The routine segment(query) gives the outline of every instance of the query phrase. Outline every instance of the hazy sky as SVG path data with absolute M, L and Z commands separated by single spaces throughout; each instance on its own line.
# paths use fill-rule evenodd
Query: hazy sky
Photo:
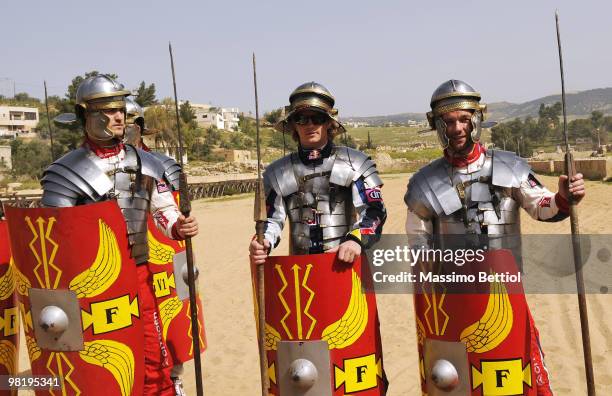
M 3 41 L 0 68 L 0 93 L 10 97 L 15 82 L 17 92 L 25 91 L 37 97 L 43 97 L 43 80 L 47 80 L 50 93 L 63 95 L 73 76 L 95 69 L 104 72 L 115 72 L 127 87 L 135 89 L 141 80 L 156 83 L 158 98 L 172 95 L 167 43 L 173 41 L 179 98 L 249 111 L 254 109 L 251 52 L 257 53 L 260 112 L 286 105 L 290 92 L 301 83 L 313 80 L 323 83 L 334 93 L 341 116 L 378 115 L 427 110 L 431 93 L 441 82 L 450 78 L 464 79 L 482 92 L 484 100 L 520 102 L 560 91 L 553 10 L 560 10 L 567 90 L 572 91 L 612 86 L 612 22 L 612 1 L 539 0 L 487 1 L 318 1 L 295 2 L 285 1 L 75 1 L 4 1 L 0 7 Z

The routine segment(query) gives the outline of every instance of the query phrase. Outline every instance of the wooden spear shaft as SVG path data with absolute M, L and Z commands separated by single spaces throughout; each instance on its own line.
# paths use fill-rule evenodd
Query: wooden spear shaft
M 187 280 L 189 292 L 192 338 L 192 342 L 194 354 L 194 366 L 197 396 L 203 396 L 203 388 L 199 336 L 198 309 L 196 298 L 195 276 L 194 269 L 192 242 L 190 237 L 185 238 L 187 266 Z M 171 43 L 169 43 L 169 50 L 173 84 L 175 103 L 175 107 L 178 137 L 178 145 L 179 163 L 182 170 L 183 168 L 183 144 L 181 132 L 176 83 L 173 55 Z M 186 176 L 183 169 L 179 175 L 179 186 L 180 208 L 181 213 L 186 217 L 190 216 L 191 207 Z
M 570 152 L 567 125 L 564 73 L 558 11 L 555 16 L 561 80 L 562 94 L 563 126 L 566 150 L 565 155 L 565 173 L 568 177 L 567 194 L 569 201 L 569 208 L 574 262 L 575 268 L 578 300 L 581 328 L 588 396 L 596 396 L 591 349 L 587 306 L 582 268 L 582 260 L 577 209 L 575 200 L 569 190 L 570 179 L 576 174 L 572 153 Z
M 264 238 L 265 226 L 267 218 L 264 188 L 261 172 L 260 134 L 259 123 L 258 96 L 257 84 L 256 65 L 255 53 L 253 53 L 252 61 L 253 65 L 253 72 L 255 99 L 256 121 L 256 130 L 257 162 L 258 174 L 254 210 L 254 218 L 256 226 L 256 238 L 259 244 L 264 245 Z M 263 396 L 267 396 L 269 387 L 268 368 L 267 356 L 265 349 L 265 304 L 264 273 L 264 265 L 256 265 L 257 283 L 256 281 L 257 294 L 258 316 L 258 342 L 260 362 L 261 390 Z

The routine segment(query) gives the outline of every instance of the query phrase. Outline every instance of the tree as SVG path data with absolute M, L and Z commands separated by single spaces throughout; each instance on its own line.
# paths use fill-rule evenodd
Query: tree
M 39 140 L 33 140 L 29 142 L 25 142 L 19 139 L 11 140 L 12 172 L 13 176 L 25 176 L 40 179 L 44 170 L 51 163 L 50 147 L 45 143 Z
M 510 129 L 506 123 L 502 123 L 493 127 L 491 131 L 491 138 L 496 147 L 498 147 L 504 150 L 508 150 L 508 144 L 511 139 L 511 133 Z
M 205 143 L 210 147 L 218 145 L 221 143 L 221 134 L 219 130 L 214 126 L 210 126 L 206 131 L 205 139 Z
M 182 103 L 179 108 L 179 114 L 182 121 L 186 124 L 190 124 L 195 120 L 196 116 L 194 109 L 191 106 L 189 101 L 185 101 L 187 102 Z
M 334 141 L 341 145 L 356 149 L 358 145 L 353 137 L 347 133 L 344 133 L 334 138 Z
M 368 149 L 375 149 L 376 147 L 376 146 L 373 142 L 371 138 L 370 131 L 368 131 L 368 135 L 366 147 Z
M 246 135 L 254 138 L 256 135 L 256 131 L 255 120 L 252 119 L 244 116 L 243 114 L 239 114 L 238 119 L 239 117 L 238 127 L 240 131 Z
M 40 103 L 40 99 L 36 98 L 30 97 L 28 93 L 23 92 L 15 94 L 14 99 L 15 101 L 20 102 L 26 102 L 33 103 L 31 102 Z
M 546 135 L 559 137 L 561 132 L 560 125 L 560 117 L 562 108 L 560 102 L 556 102 L 555 104 L 548 106 L 541 104 L 538 112 L 539 118 L 538 122 L 540 127 L 542 131 L 546 131 Z
M 271 138 L 268 144 L 269 147 L 279 148 L 281 149 L 285 148 L 286 151 L 297 151 L 297 142 L 294 141 L 291 135 L 287 133 L 283 133 L 273 130 L 271 136 Z
M 492 128 L 492 133 L 491 137 L 494 144 L 506 151 L 513 151 L 523 157 L 529 157 L 533 155 L 533 148 L 535 141 L 530 137 L 535 133 L 531 130 L 536 127 L 537 123 L 531 119 L 524 122 L 519 119 L 516 119 L 509 122 L 500 124 Z
M 597 147 L 600 147 L 602 143 L 602 135 L 606 135 L 607 138 L 607 133 L 602 133 L 604 129 L 604 114 L 599 111 L 592 111 L 590 119 L 593 127 L 593 131 L 592 140 L 594 144 L 597 144 Z
M 147 87 L 143 80 L 138 87 L 137 92 L 137 96 L 135 100 L 139 105 L 143 107 L 147 107 L 157 103 L 156 94 L 156 88 L 154 82 Z
M 274 110 L 264 114 L 264 117 L 265 121 L 272 125 L 276 124 L 281 118 L 282 116 L 283 110 L 284 109 L 281 108 Z
M 574 140 L 578 138 L 584 138 L 591 137 L 592 135 L 593 126 L 591 120 L 587 119 L 576 119 L 568 122 L 568 138 Z

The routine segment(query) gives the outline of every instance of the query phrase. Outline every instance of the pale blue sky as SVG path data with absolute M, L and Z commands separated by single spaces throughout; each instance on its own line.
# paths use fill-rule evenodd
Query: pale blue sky
M 463 79 L 481 91 L 486 102 L 503 101 L 521 102 L 560 91 L 554 24 L 554 9 L 560 9 L 567 90 L 581 90 L 612 86 L 612 22 L 612 5 L 611 1 L 522 0 L 504 1 L 466 0 L 459 2 L 441 1 L 282 1 L 77 1 L 57 0 L 53 1 L 6 2 L 0 7 L 3 41 L 0 69 L 0 94 L 12 95 L 12 80 L 18 89 L 42 98 L 42 82 L 46 78 L 51 94 L 63 94 L 72 77 L 93 69 L 117 73 L 126 87 L 135 88 L 141 80 L 156 83 L 159 98 L 172 95 L 167 45 L 169 39 L 173 43 L 180 99 L 250 110 L 254 110 L 252 86 L 251 52 L 257 53 L 260 112 L 286 105 L 289 92 L 303 82 L 313 80 L 323 83 L 335 94 L 341 116 L 374 115 L 426 111 L 432 91 L 443 81 L 450 78 Z

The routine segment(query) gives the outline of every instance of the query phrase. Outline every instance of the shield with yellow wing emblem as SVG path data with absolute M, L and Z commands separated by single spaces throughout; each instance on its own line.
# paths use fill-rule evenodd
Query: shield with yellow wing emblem
M 451 274 L 474 276 L 475 282 L 447 282 L 425 281 L 416 283 L 414 298 L 422 392 L 431 395 L 536 395 L 535 374 L 530 360 L 531 348 L 530 317 L 521 281 L 508 277 L 519 273 L 511 250 L 500 250 L 487 251 L 482 262 L 474 262 L 459 266 L 452 263 L 418 265 L 420 274 L 446 275 Z M 494 274 L 506 274 L 500 278 Z
M 136 288 L 136 266 L 129 253 L 125 221 L 115 201 L 66 208 L 5 208 L 11 238 L 17 294 L 33 375 L 59 377 L 62 381 L 62 388 L 36 393 L 58 395 L 142 395 L 144 378 L 144 354 L 142 340 L 143 331 Z
M 352 394 L 367 395 L 385 395 L 386 381 L 383 372 L 379 327 L 375 295 L 364 293 L 360 258 L 350 266 L 337 262 L 333 253 L 313 255 L 289 256 L 273 256 L 268 258 L 265 265 L 265 284 L 266 348 L 269 368 L 270 392 L 276 395 L 315 395 L 319 396 Z
M 165 236 L 155 225 L 151 216 L 148 216 L 149 267 L 153 275 L 153 286 L 163 325 L 163 335 L 174 362 L 185 362 L 193 359 L 193 343 L 191 323 L 191 313 L 187 282 L 186 259 L 184 241 L 173 240 Z M 204 352 L 206 344 L 202 306 L 199 293 L 196 297 L 198 308 L 200 351 Z M 173 195 L 178 199 L 178 192 Z
M 0 375 L 16 375 L 18 371 L 19 327 L 18 308 L 15 290 L 15 274 L 13 262 L 11 255 L 7 222 L 4 220 L 0 220 Z M 0 395 L 11 395 L 11 391 L 0 391 Z

